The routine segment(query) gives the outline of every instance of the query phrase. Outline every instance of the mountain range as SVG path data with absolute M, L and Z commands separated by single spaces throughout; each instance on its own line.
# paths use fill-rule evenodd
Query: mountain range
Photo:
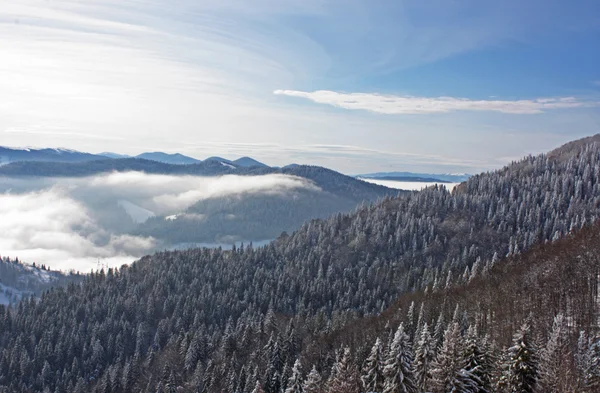
M 165 164 L 185 166 L 185 165 L 218 163 L 226 169 L 253 168 L 270 168 L 269 166 L 250 157 L 243 157 L 231 160 L 216 156 L 212 156 L 202 160 L 183 155 L 179 153 L 147 152 L 132 156 L 109 152 L 103 152 L 98 154 L 84 153 L 67 149 L 43 149 L 25 148 L 21 149 L 4 147 L 0 147 L 0 167 L 13 163 L 15 168 L 0 169 L 0 175 L 18 176 L 35 174 L 42 165 L 36 164 L 22 164 L 26 162 L 52 162 L 61 163 L 95 161 L 105 161 L 100 163 L 95 163 L 90 168 L 70 172 L 92 173 L 96 171 L 109 170 L 137 170 L 144 167 L 150 174 L 158 170 L 154 164 L 141 161 L 133 161 L 137 159 L 157 162 Z M 378 172 L 356 175 L 357 178 L 400 181 L 451 183 L 459 183 L 468 179 L 471 175 L 465 174 L 428 174 L 408 172 Z M 178 172 L 191 174 L 202 173 L 203 169 L 196 167 L 183 169 L 162 169 L 163 172 Z M 214 165 L 206 165 L 212 170 L 206 170 L 209 175 L 219 172 Z M 62 172 L 60 168 L 65 166 L 56 165 L 50 171 Z M 128 160 L 117 163 L 110 163 L 105 159 Z M 299 164 L 291 164 L 283 167 L 289 169 Z M 41 171 L 42 176 L 47 171 Z
M 77 162 L 17 161 L 0 167 L 0 177 L 5 177 L 5 189 L 13 189 L 11 178 L 35 184 L 45 184 L 54 182 L 61 178 L 80 178 L 80 193 L 85 193 L 85 182 L 93 182 L 95 176 L 103 176 L 116 172 L 137 172 L 150 175 L 189 176 L 216 177 L 225 175 L 262 178 L 267 175 L 280 177 L 270 179 L 305 179 L 304 186 L 295 188 L 266 190 L 259 192 L 222 194 L 196 200 L 187 208 L 162 214 L 155 214 L 152 207 L 127 199 L 114 199 L 109 192 L 106 200 L 96 202 L 93 211 L 106 222 L 109 216 L 112 230 L 120 233 L 148 237 L 158 241 L 157 248 L 191 247 L 197 244 L 226 245 L 242 242 L 259 242 L 276 238 L 283 232 L 292 232 L 309 219 L 324 218 L 334 213 L 351 211 L 362 203 L 373 203 L 382 198 L 398 195 L 400 191 L 362 181 L 322 167 L 298 165 L 288 166 L 283 168 L 269 167 L 249 157 L 231 161 L 218 157 L 211 157 L 195 163 L 163 163 L 156 159 L 168 159 L 175 162 L 185 156 L 165 155 L 161 153 L 150 153 L 144 158 L 106 158 Z M 86 203 L 86 198 L 97 200 L 98 196 L 86 195 L 81 202 Z M 166 178 L 157 178 L 155 187 L 161 189 L 160 182 Z M 198 191 L 191 189 L 189 195 Z
M 499 170 L 473 176 L 449 193 L 445 187 L 432 186 L 421 191 L 385 197 L 376 203 L 310 221 L 263 247 L 239 246 L 230 250 L 201 248 L 154 253 L 128 266 L 90 274 L 81 284 L 51 290 L 37 301 L 21 302 L 19 308 L 0 308 L 0 387 L 7 391 L 129 392 L 134 391 L 310 393 L 402 392 L 597 392 L 600 375 L 598 276 L 600 269 L 600 143 L 586 142 L 564 146 L 547 154 L 526 157 Z M 319 170 L 300 166 L 307 176 L 326 175 Z M 334 190 L 349 184 L 344 181 L 330 187 Z
M 168 164 L 183 165 L 201 163 L 202 160 L 197 159 L 177 153 L 172 154 L 161 152 L 146 152 L 133 157 L 128 155 L 119 154 L 110 152 L 105 152 L 98 154 L 85 153 L 73 150 L 60 148 L 55 149 L 47 148 L 43 149 L 29 148 L 12 148 L 0 146 L 0 165 L 4 165 L 15 162 L 32 161 L 55 162 L 78 162 L 111 159 L 137 158 L 155 161 Z M 268 166 L 250 157 L 244 157 L 234 160 L 230 160 L 219 157 L 210 157 L 203 161 L 215 161 L 247 168 L 252 167 L 266 167 Z
M 104 158 L 103 156 L 66 149 L 60 148 L 45 148 L 41 149 L 29 148 L 24 148 L 20 149 L 4 147 L 0 146 L 0 165 L 5 165 L 13 162 L 28 161 L 64 162 L 81 162 L 101 159 Z

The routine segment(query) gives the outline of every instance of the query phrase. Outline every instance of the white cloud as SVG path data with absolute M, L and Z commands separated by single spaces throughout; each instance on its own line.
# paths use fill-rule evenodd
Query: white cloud
M 548 110 L 595 106 L 600 103 L 581 101 L 573 97 L 547 98 L 541 98 L 530 100 L 473 100 L 465 98 L 445 97 L 425 97 L 386 95 L 371 93 L 344 93 L 322 90 L 311 92 L 307 92 L 291 90 L 275 90 L 273 94 L 304 98 L 317 103 L 330 105 L 341 108 L 353 110 L 364 110 L 377 113 L 388 114 L 420 114 L 443 113 L 458 111 L 487 111 L 514 114 L 538 114 Z
M 84 178 L 28 179 L 0 178 L 0 254 L 16 257 L 26 262 L 44 263 L 54 269 L 88 271 L 96 268 L 99 260 L 103 265 L 116 266 L 130 262 L 165 245 L 150 237 L 131 236 L 127 231 L 134 228 L 141 210 L 148 217 L 152 212 L 162 215 L 176 215 L 190 219 L 203 219 L 197 215 L 182 212 L 196 201 L 208 198 L 249 193 L 280 193 L 301 188 L 318 189 L 313 183 L 301 178 L 282 175 L 205 177 L 152 175 L 136 172 L 108 174 Z M 134 217 L 129 218 L 125 212 L 130 212 Z
M 151 150 L 185 151 L 191 143 L 198 145 L 212 142 L 257 144 L 248 155 L 261 156 L 261 146 L 268 143 L 286 147 L 302 145 L 350 143 L 375 150 L 385 148 L 398 136 L 404 150 L 445 155 L 444 149 L 417 141 L 407 142 L 411 134 L 425 135 L 431 141 L 441 127 L 423 116 L 418 120 L 394 119 L 394 126 L 362 112 L 337 114 L 325 107 L 318 111 L 280 100 L 271 93 L 282 86 L 307 91 L 317 85 L 352 91 L 357 83 L 364 87 L 368 79 L 384 80 L 391 72 L 410 69 L 477 49 L 525 40 L 536 42 L 550 32 L 562 32 L 565 26 L 588 26 L 593 16 L 583 7 L 548 7 L 541 0 L 496 2 L 431 0 L 425 3 L 412 1 L 382 2 L 376 4 L 363 0 L 250 1 L 236 0 L 178 0 L 176 6 L 165 0 L 60 0 L 0 0 L 0 143 L 18 146 L 67 147 L 83 151 L 113 151 L 130 154 Z M 268 151 L 272 164 L 288 164 L 290 159 L 324 165 L 348 172 L 358 170 L 359 163 L 330 156 L 305 155 Z M 598 125 L 594 114 L 574 118 L 566 128 L 553 121 L 521 127 L 525 133 L 544 128 L 549 134 L 577 129 L 582 135 Z M 491 123 L 469 112 L 472 117 L 457 127 L 454 122 L 444 121 L 442 128 L 480 129 Z M 442 147 L 470 137 L 460 129 L 445 139 Z M 472 156 L 480 150 L 461 147 L 455 156 Z M 519 142 L 502 155 L 520 153 L 522 146 Z M 229 155 L 229 150 L 211 151 L 204 156 Z M 370 170 L 389 163 L 374 159 Z M 498 153 L 491 149 L 484 155 L 494 160 Z M 494 130 L 501 133 L 505 120 Z
M 0 194 L 0 234 L 0 251 L 3 255 L 18 256 L 22 261 L 43 263 L 54 269 L 88 271 L 96 266 L 98 259 L 112 266 L 130 262 L 155 247 L 155 241 L 151 238 L 111 234 L 99 226 L 87 208 L 58 187 L 24 194 Z
M 302 178 L 278 174 L 272 174 L 260 176 L 242 176 L 230 175 L 214 177 L 156 175 L 135 172 L 115 173 L 79 180 L 70 179 L 68 182 L 86 190 L 85 195 L 89 191 L 106 199 L 127 200 L 159 215 L 168 215 L 178 213 L 200 200 L 228 195 L 248 193 L 263 193 L 267 194 L 280 193 L 299 188 L 319 189 L 314 184 Z

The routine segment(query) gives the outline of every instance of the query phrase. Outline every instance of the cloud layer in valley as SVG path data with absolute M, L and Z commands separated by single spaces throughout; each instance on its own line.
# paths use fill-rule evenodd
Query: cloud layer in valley
M 201 177 L 183 176 L 152 175 L 135 172 L 108 174 L 85 178 L 31 179 L 0 179 L 0 234 L 0 254 L 18 258 L 29 263 L 34 262 L 47 265 L 53 269 L 68 270 L 73 269 L 86 272 L 97 267 L 99 261 L 102 265 L 117 266 L 130 262 L 165 245 L 149 237 L 132 236 L 126 232 L 140 221 L 140 214 L 164 216 L 178 214 L 199 200 L 227 195 L 254 193 L 284 193 L 289 190 L 302 188 L 319 189 L 305 179 L 285 175 Z

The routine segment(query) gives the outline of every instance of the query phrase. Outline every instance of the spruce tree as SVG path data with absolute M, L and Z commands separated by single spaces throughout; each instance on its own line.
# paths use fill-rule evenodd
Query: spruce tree
M 562 314 L 558 314 L 554 319 L 553 326 L 546 345 L 540 352 L 538 376 L 538 390 L 547 393 L 558 393 L 565 390 L 564 382 L 566 365 L 565 362 L 568 352 L 567 343 L 567 329 L 566 322 Z
M 251 393 L 265 393 L 265 392 L 262 387 L 260 383 L 261 382 L 257 380 L 255 384 L 254 388 Z
M 303 393 L 322 393 L 322 379 L 315 366 L 313 366 L 310 372 L 307 376 L 305 381 L 303 385 Z
M 332 368 L 332 374 L 329 379 L 327 393 L 357 393 L 360 389 L 360 382 L 357 368 L 351 358 L 350 348 L 346 347 L 341 358 L 337 361 Z
M 363 373 L 361 378 L 365 392 L 381 392 L 383 388 L 384 380 L 383 370 L 384 366 L 384 359 L 383 346 L 380 339 L 378 337 L 372 348 L 363 368 Z
M 425 322 L 421 330 L 421 334 L 416 344 L 414 364 L 414 369 L 417 386 L 421 391 L 427 391 L 429 388 L 431 376 L 431 368 L 435 358 L 435 344 L 430 332 L 428 324 Z
M 301 370 L 301 364 L 299 359 L 297 359 L 294 364 L 292 371 L 292 374 L 287 383 L 287 387 L 286 388 L 285 393 L 303 393 L 303 388 Z
M 405 332 L 402 323 L 397 330 L 390 345 L 383 372 L 385 379 L 383 393 L 414 393 L 418 392 L 414 374 L 412 367 L 413 358 L 410 348 L 410 341 L 408 336 Z
M 460 329 L 458 322 L 453 322 L 447 329 L 444 335 L 444 341 L 435 360 L 432 371 L 432 388 L 434 392 L 439 393 L 455 392 L 458 393 L 476 393 L 479 381 L 473 373 L 474 370 L 467 369 L 462 352 Z
M 507 363 L 505 368 L 507 376 L 507 385 L 510 393 L 534 393 L 536 389 L 538 374 L 538 364 L 536 351 L 530 341 L 530 328 L 528 324 L 524 324 L 514 336 L 513 341 L 513 345 L 508 350 Z

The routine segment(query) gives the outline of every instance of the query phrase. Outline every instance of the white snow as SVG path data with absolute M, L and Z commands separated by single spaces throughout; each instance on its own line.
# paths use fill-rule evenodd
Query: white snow
M 227 167 L 231 169 L 236 169 L 236 167 L 230 164 L 224 162 L 220 162 L 222 165 Z
M 153 212 L 126 200 L 119 200 L 118 205 L 122 207 L 132 219 L 135 223 L 142 223 L 146 221 L 151 217 L 155 216 L 154 212 Z
M 20 299 L 24 296 L 23 292 L 16 289 L 15 288 L 6 286 L 0 283 L 0 304 L 4 305 L 8 305 L 11 303 L 11 299 L 7 296 L 7 292 L 11 297 L 15 297 L 19 299 Z
M 22 265 L 24 269 L 29 271 L 36 276 L 39 281 L 42 282 L 46 283 L 50 282 L 52 278 L 50 274 L 47 270 L 42 270 L 38 268 L 34 268 L 32 265 L 26 264 Z
M 165 217 L 165 220 L 168 221 L 173 221 L 177 219 L 179 215 L 180 214 L 173 214 L 175 215 L 170 215 Z
M 437 184 L 445 186 L 451 192 L 459 183 L 446 183 L 424 182 L 395 181 L 391 180 L 385 180 L 365 178 L 359 178 L 359 179 L 367 182 L 384 186 L 391 188 L 404 190 L 419 191 L 427 187 Z

